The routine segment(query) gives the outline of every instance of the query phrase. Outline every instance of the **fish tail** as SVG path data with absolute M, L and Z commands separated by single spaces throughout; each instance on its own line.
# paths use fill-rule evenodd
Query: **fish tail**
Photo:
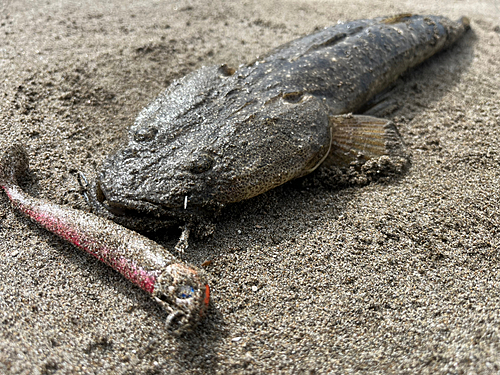
M 3 187 L 17 185 L 17 180 L 25 174 L 29 166 L 29 162 L 27 154 L 23 146 L 19 144 L 16 144 L 9 146 L 2 156 L 0 162 L 0 186 Z
M 459 40 L 465 33 L 471 29 L 470 23 L 470 19 L 464 16 L 456 21 L 452 21 L 445 18 L 441 18 L 441 25 L 445 28 L 446 34 L 446 41 L 442 47 L 442 51 L 448 48 Z

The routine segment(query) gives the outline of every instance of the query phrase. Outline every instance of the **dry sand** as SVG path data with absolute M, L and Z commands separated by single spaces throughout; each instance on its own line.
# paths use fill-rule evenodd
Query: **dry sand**
M 173 80 L 201 66 L 215 63 L 242 64 L 286 41 L 339 21 L 408 12 L 471 18 L 473 30 L 458 45 L 398 80 L 393 96 L 399 108 L 387 117 L 396 121 L 413 156 L 409 171 L 392 181 L 340 189 L 321 183 L 321 172 L 229 209 L 217 225 L 216 233 L 207 240 L 193 242 L 184 258 L 198 265 L 207 260 L 213 297 L 208 318 L 192 333 L 176 339 L 163 332 L 165 314 L 146 295 L 115 272 L 14 212 L 4 194 L 0 199 L 0 373 L 25 374 L 311 373 L 492 373 L 500 371 L 500 183 L 500 4 L 493 0 L 436 2 L 432 1 L 200 1 L 168 2 L 149 0 L 121 1 L 2 1 L 0 16 L 0 148 L 18 140 L 26 145 L 32 161 L 30 193 L 63 204 L 85 209 L 74 174 L 78 169 L 93 177 L 104 157 L 117 146 L 138 112 Z M 155 239 L 172 247 L 178 230 Z

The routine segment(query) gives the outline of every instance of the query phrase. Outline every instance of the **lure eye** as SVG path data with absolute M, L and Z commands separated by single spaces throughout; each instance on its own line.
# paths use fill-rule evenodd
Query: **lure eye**
M 184 285 L 186 286 L 180 286 L 177 291 L 177 297 L 181 299 L 187 299 L 193 297 L 195 290 L 192 286 Z
M 189 164 L 188 169 L 191 173 L 196 174 L 200 174 L 207 171 L 212 168 L 215 162 L 213 158 L 210 155 L 206 154 L 201 154 L 198 158 Z

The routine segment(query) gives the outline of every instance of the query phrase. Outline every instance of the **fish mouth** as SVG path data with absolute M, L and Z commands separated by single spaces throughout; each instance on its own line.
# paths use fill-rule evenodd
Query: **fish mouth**
M 187 195 L 182 201 L 184 202 L 174 205 L 165 205 L 145 199 L 127 199 L 121 198 L 116 200 L 102 188 L 99 179 L 95 179 L 86 190 L 87 201 L 95 213 L 114 221 L 128 228 L 145 232 L 155 232 L 161 229 L 172 227 L 188 222 L 196 222 L 203 221 L 203 218 L 214 215 L 214 209 L 191 204 Z

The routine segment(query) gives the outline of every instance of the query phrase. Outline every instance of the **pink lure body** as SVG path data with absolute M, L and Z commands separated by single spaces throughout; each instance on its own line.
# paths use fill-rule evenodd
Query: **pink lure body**
M 117 271 L 151 295 L 170 314 L 167 321 L 177 331 L 194 325 L 201 318 L 208 307 L 210 292 L 203 271 L 183 263 L 155 242 L 135 232 L 104 218 L 68 207 L 58 205 L 45 200 L 32 197 L 23 191 L 17 184 L 17 176 L 23 173 L 27 168 L 28 159 L 22 146 L 14 145 L 7 150 L 1 159 L 0 170 L 0 187 L 4 190 L 14 206 L 33 220 L 52 232 L 67 240 L 76 246 L 91 254 Z
M 30 197 L 17 186 L 12 187 L 3 187 L 15 207 L 48 230 L 67 240 L 78 247 L 93 255 L 122 274 L 128 279 L 149 293 L 153 293 L 156 280 L 162 268 L 169 264 L 177 262 L 173 256 L 165 257 L 157 253 L 164 248 L 152 241 L 110 221 L 75 209 L 60 206 L 43 200 Z M 141 253 L 142 267 L 130 258 L 131 248 L 143 250 L 148 249 L 147 255 Z

